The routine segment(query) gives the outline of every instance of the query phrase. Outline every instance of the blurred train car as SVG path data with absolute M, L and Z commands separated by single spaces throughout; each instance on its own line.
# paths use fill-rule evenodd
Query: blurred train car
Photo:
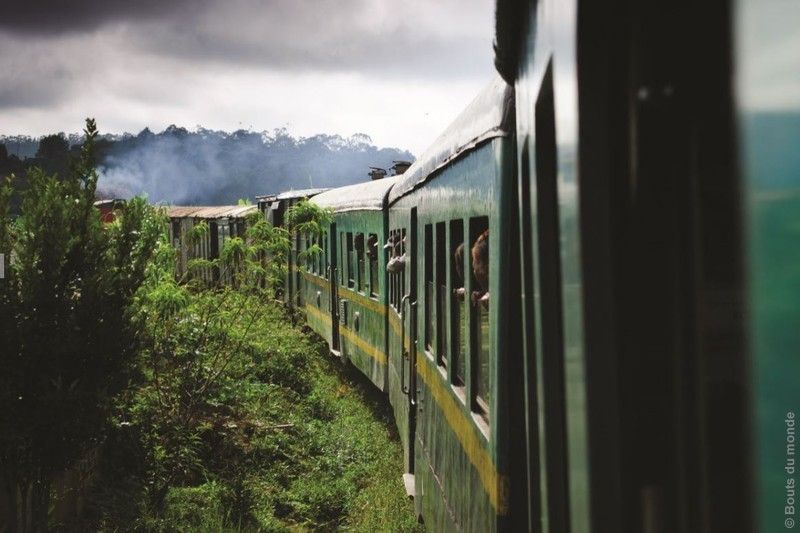
M 800 175 L 800 5 L 773 0 L 596 3 L 578 0 L 497 1 L 497 69 L 515 88 L 525 382 L 526 420 L 528 527 L 531 531 L 660 532 L 771 532 L 795 527 L 794 486 L 794 418 L 800 404 L 799 367 L 800 279 L 797 258 Z

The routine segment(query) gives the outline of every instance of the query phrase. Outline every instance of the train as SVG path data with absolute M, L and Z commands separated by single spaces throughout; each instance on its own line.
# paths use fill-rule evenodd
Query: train
M 321 240 L 294 235 L 284 298 L 327 343 L 332 355 L 354 366 L 388 398 L 404 449 L 404 482 L 418 515 L 430 531 L 639 532 L 769 532 L 795 528 L 795 424 L 800 401 L 800 251 L 800 43 L 800 7 L 777 0 L 597 2 L 578 0 L 497 0 L 495 59 L 497 76 L 418 159 L 392 176 L 328 190 L 297 191 L 259 198 L 258 209 L 274 224 L 281 226 L 283 209 L 304 198 L 334 213 Z M 313 245 L 324 250 L 318 257 L 301 253 Z

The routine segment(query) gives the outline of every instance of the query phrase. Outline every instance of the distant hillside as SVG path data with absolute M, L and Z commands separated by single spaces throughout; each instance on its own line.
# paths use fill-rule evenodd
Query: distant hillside
M 254 132 L 241 130 L 231 133 L 200 128 L 193 131 L 172 125 L 160 133 L 152 133 L 148 128 L 136 135 L 105 135 L 98 144 L 98 161 L 101 167 L 100 192 L 105 197 L 128 197 L 145 192 L 152 202 L 166 202 L 182 204 L 233 204 L 240 198 L 253 199 L 256 195 L 273 193 L 295 188 L 340 186 L 366 180 L 369 166 L 390 167 L 393 160 L 413 160 L 412 154 L 406 150 L 376 147 L 368 135 L 357 134 L 347 138 L 336 135 L 317 134 L 311 137 L 294 137 L 281 128 L 272 132 Z M 23 136 L 0 136 L 0 145 L 4 145 L 8 164 L 0 163 L 0 171 L 20 165 L 36 164 L 55 170 L 63 167 L 62 162 L 67 153 L 73 153 L 82 141 L 81 136 L 58 134 L 58 139 L 51 136 L 40 147 L 40 140 Z M 0 148 L 0 158 L 6 156 Z

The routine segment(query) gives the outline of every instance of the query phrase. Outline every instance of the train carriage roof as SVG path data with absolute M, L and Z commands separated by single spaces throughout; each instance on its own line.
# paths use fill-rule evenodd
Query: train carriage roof
M 391 190 L 389 197 L 390 204 L 417 188 L 427 181 L 440 169 L 476 148 L 483 143 L 493 138 L 507 136 L 513 131 L 514 111 L 514 89 L 497 75 L 494 80 L 474 99 L 423 154 L 420 158 L 416 160 L 402 176 L 402 180 Z
M 208 219 L 231 218 L 243 218 L 258 208 L 254 205 L 248 205 L 244 206 L 238 205 L 229 205 L 227 206 L 169 206 L 167 209 L 167 215 L 171 218 L 189 218 Z
M 306 198 L 314 196 L 330 189 L 326 188 L 308 188 L 310 189 L 294 190 L 286 191 L 281 193 L 276 196 L 276 200 L 281 200 L 301 198 Z
M 392 187 L 401 181 L 404 175 L 388 177 L 329 190 L 314 197 L 312 201 L 319 206 L 332 208 L 336 212 L 363 210 L 381 210 L 384 206 L 388 194 Z

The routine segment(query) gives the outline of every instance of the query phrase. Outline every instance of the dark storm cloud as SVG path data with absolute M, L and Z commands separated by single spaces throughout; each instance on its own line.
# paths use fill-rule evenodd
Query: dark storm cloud
M 436 2 L 417 0 L 271 0 L 79 0 L 70 2 L 33 0 L 8 9 L 0 19 L 0 32 L 11 33 L 23 39 L 51 37 L 100 29 L 115 24 L 125 35 L 124 42 L 108 43 L 115 47 L 121 59 L 130 54 L 145 53 L 192 63 L 215 62 L 230 63 L 292 71 L 341 71 L 404 77 L 468 77 L 485 71 L 486 49 L 491 44 L 483 39 L 482 27 L 491 28 L 491 9 L 485 9 L 481 20 L 470 19 L 471 6 L 491 3 L 474 0 L 440 0 Z
M 14 2 L 14 6 L 4 5 L 0 19 L 0 31 L 16 34 L 50 35 L 91 30 L 110 22 L 146 20 L 172 16 L 186 10 L 191 6 L 195 9 L 209 3 L 204 0 L 69 0 L 28 0 L 21 2 Z
M 136 131 L 156 123 L 204 124 L 218 128 L 254 125 L 264 130 L 284 124 L 312 133 L 327 131 L 349 134 L 367 125 L 392 139 L 398 123 L 418 127 L 442 123 L 492 76 L 493 0 L 17 0 L 0 0 L 0 127 L 7 131 L 43 132 L 70 128 L 77 118 L 93 115 L 120 131 Z M 311 124 L 325 124 L 323 131 Z

